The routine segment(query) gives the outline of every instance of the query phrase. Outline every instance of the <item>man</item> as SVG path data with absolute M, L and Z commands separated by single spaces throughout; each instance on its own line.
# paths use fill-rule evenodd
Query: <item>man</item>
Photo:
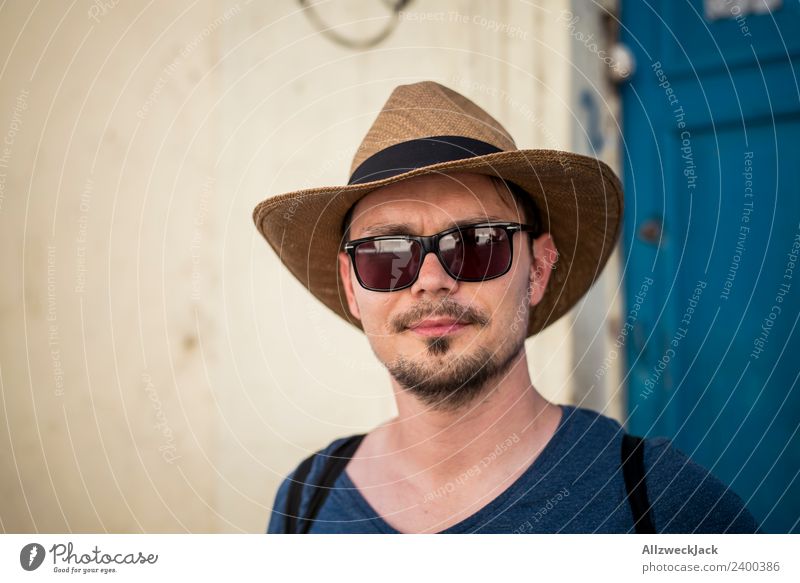
M 426 82 L 396 87 L 356 153 L 348 186 L 312 189 L 266 199 L 253 211 L 256 225 L 291 272 L 326 305 L 364 331 L 377 358 L 387 368 L 399 414 L 366 434 L 338 439 L 303 462 L 280 484 L 267 532 L 355 533 L 696 532 L 757 532 L 757 524 L 735 493 L 663 438 L 637 439 L 627 435 L 617 421 L 585 408 L 549 403 L 531 383 L 524 340 L 559 318 L 588 290 L 602 269 L 617 240 L 623 200 L 619 178 L 601 161 L 575 154 L 548 150 L 518 150 L 506 129 L 473 102 L 438 83 Z

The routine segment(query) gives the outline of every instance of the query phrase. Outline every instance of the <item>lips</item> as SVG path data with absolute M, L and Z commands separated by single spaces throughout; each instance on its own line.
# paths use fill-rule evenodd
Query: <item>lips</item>
M 451 318 L 428 318 L 410 326 L 409 329 L 418 334 L 425 336 L 441 336 L 454 333 L 468 326 L 468 322 L 456 320 Z

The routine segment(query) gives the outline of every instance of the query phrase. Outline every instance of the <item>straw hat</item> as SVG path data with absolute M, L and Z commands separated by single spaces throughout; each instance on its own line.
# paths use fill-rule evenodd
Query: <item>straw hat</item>
M 256 206 L 252 215 L 257 228 L 292 274 L 320 301 L 359 329 L 361 323 L 350 314 L 339 274 L 337 255 L 343 242 L 342 221 L 349 208 L 372 190 L 422 174 L 458 172 L 471 172 L 494 176 L 515 183 L 532 196 L 542 216 L 543 227 L 553 238 L 560 255 L 541 302 L 531 310 L 527 336 L 533 335 L 561 317 L 585 294 L 603 269 L 619 235 L 624 197 L 619 179 L 604 162 L 591 157 L 549 149 L 520 150 L 500 123 L 466 97 L 436 82 L 428 81 L 395 87 L 355 154 L 347 185 L 311 188 L 269 197 Z

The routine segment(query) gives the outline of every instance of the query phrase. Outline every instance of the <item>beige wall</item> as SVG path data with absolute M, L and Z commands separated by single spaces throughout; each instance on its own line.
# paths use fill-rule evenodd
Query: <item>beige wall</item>
M 0 286 L 0 393 L 0 529 L 7 531 L 257 532 L 265 529 L 276 486 L 301 458 L 339 436 L 367 429 L 395 413 L 387 377 L 375 360 L 365 339 L 330 313 L 289 276 L 252 226 L 250 211 L 262 197 L 302 187 L 345 182 L 353 151 L 394 85 L 430 78 L 464 92 L 501 120 L 522 147 L 571 148 L 574 117 L 569 104 L 573 76 L 569 35 L 556 20 L 568 2 L 413 2 L 389 39 L 370 51 L 353 51 L 334 45 L 315 30 L 293 1 L 256 2 L 211 0 L 149 3 L 125 0 L 31 3 L 15 0 L 0 8 L 0 203 L 0 238 L 4 268 Z M 574 402 L 572 318 L 565 318 L 528 344 L 534 382 L 549 399 Z M 321 16 L 348 35 L 368 35 L 383 26 L 384 4 L 350 1 L 319 7 Z M 517 27 L 497 31 L 474 15 Z M 420 20 L 419 13 L 428 10 L 445 21 Z

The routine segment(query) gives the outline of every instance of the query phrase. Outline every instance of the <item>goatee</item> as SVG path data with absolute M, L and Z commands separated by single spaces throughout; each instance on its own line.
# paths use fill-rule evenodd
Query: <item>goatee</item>
M 388 371 L 404 389 L 432 410 L 443 412 L 454 412 L 464 409 L 492 388 L 491 381 L 501 376 L 524 349 L 524 336 L 512 345 L 505 343 L 500 349 L 506 347 L 511 348 L 505 353 L 492 352 L 481 346 L 469 354 L 458 354 L 448 361 L 440 363 L 440 358 L 434 358 L 434 365 L 412 362 L 401 356 L 387 365 Z M 445 335 L 427 340 L 427 354 L 431 357 L 442 357 L 451 349 L 451 342 Z

